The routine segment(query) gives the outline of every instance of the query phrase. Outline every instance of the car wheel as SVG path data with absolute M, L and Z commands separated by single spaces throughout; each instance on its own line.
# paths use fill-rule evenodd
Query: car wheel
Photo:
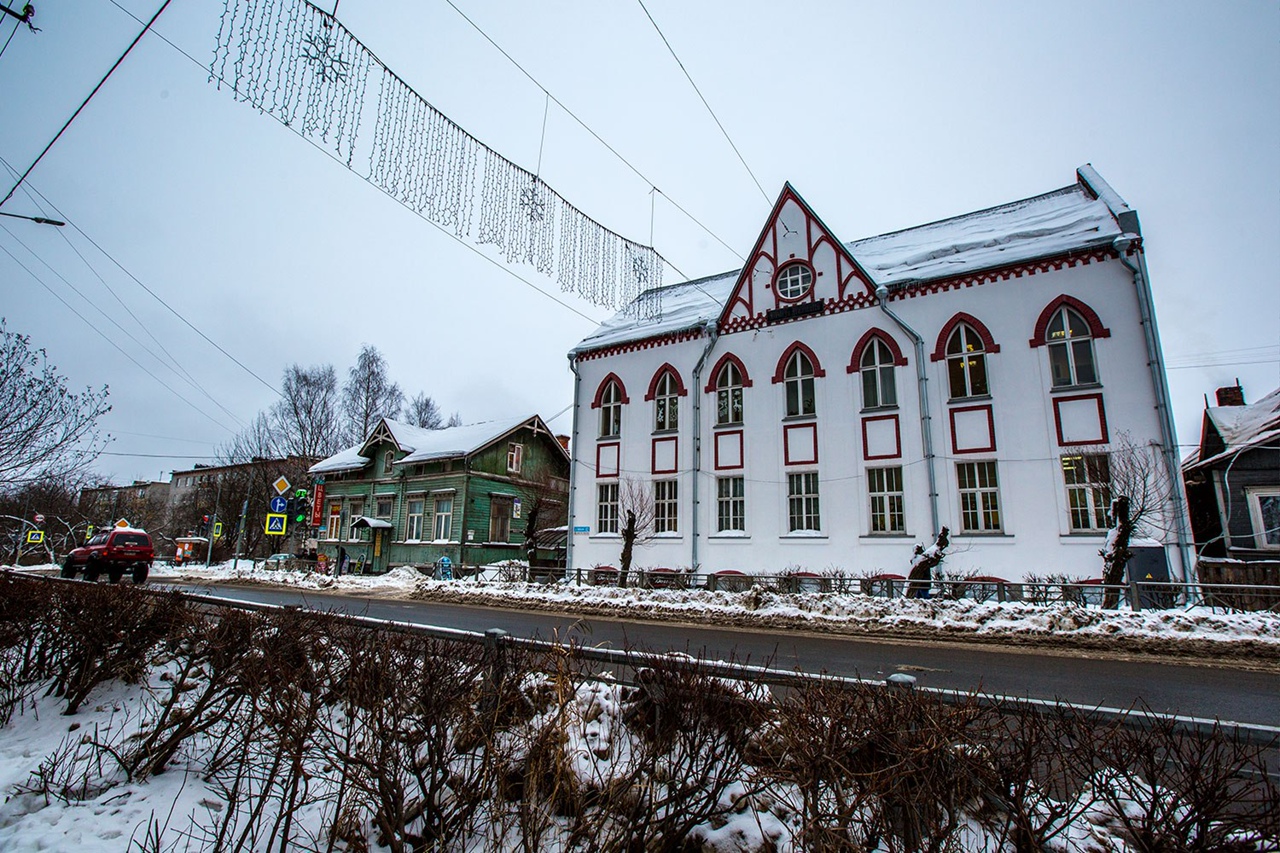
M 132 573 L 133 582 L 138 585 L 146 584 L 149 573 L 149 565 L 144 563 L 134 565 Z
M 60 578 L 69 579 L 76 577 L 76 567 L 72 558 L 68 557 L 64 562 L 60 574 Z
M 101 566 L 97 560 L 91 559 L 86 563 L 84 571 L 84 579 L 89 582 L 96 582 L 101 572 Z

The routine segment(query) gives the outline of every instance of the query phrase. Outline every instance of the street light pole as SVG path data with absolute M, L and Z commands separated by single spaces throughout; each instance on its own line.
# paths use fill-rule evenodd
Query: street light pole
M 213 515 L 211 519 L 209 529 L 206 531 L 207 535 L 207 544 L 206 569 L 210 567 L 213 538 L 213 532 L 218 520 L 222 476 L 220 473 L 217 478 L 217 488 L 215 498 L 215 506 Z

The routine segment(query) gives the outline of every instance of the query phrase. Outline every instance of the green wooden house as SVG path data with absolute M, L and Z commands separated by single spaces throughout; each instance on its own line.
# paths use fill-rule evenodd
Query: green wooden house
M 470 567 L 526 558 L 526 529 L 530 534 L 566 525 L 569 453 L 538 415 L 513 422 L 493 422 L 430 430 L 383 418 L 362 444 L 347 449 L 310 467 L 320 518 L 316 549 L 330 562 L 346 556 L 349 568 L 381 573 L 398 566 L 432 567 L 447 557 L 458 574 Z

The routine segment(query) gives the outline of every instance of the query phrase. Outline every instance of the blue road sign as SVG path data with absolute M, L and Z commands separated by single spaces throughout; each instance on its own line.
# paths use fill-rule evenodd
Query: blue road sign
M 286 513 L 287 505 L 287 499 L 282 496 L 275 496 L 270 499 L 269 503 L 270 513 L 281 514 Z
M 287 528 L 286 516 L 282 514 L 268 514 L 266 517 L 266 522 L 264 530 L 267 535 L 285 535 Z

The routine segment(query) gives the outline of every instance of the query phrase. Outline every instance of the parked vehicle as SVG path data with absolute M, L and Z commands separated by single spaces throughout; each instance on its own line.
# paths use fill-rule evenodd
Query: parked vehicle
M 127 572 L 131 572 L 132 580 L 138 585 L 146 582 L 155 555 L 151 537 L 144 531 L 131 528 L 115 528 L 95 535 L 86 545 L 71 551 L 64 561 L 61 573 L 62 578 L 74 578 L 82 571 L 86 581 L 94 582 L 105 570 L 110 581 L 117 584 Z

